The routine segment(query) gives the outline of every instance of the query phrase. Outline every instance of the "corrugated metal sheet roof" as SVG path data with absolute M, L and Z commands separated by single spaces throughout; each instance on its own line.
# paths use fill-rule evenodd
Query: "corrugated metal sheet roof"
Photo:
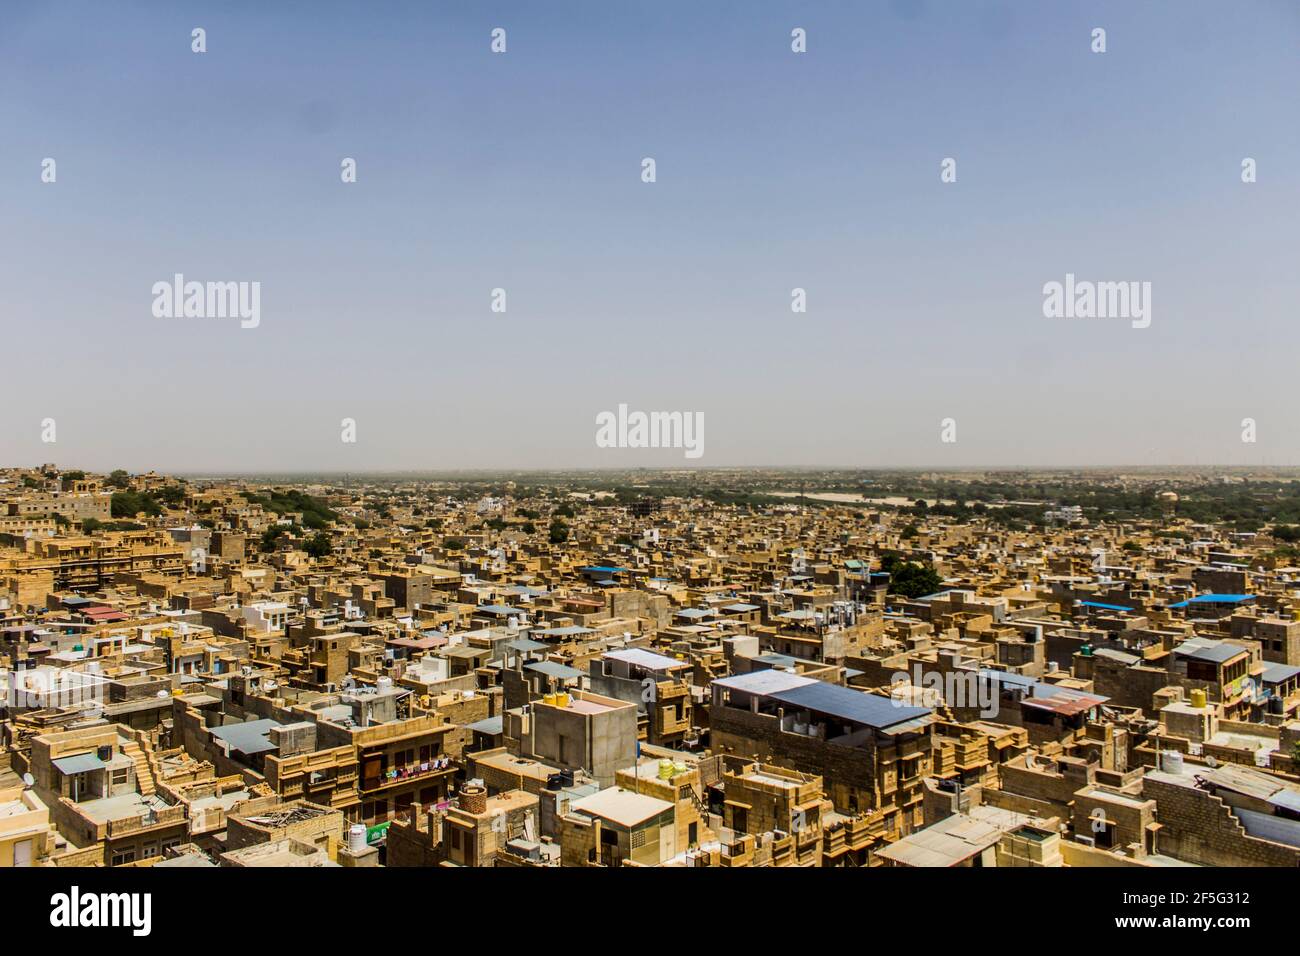
M 712 682 L 712 686 L 719 686 L 752 694 L 769 695 L 774 692 L 815 683 L 813 679 L 774 669 L 768 669 L 745 674 L 716 679 Z
M 603 656 L 607 658 L 620 661 L 656 671 L 689 667 L 689 663 L 639 648 L 606 652 Z
M 1237 645 L 1222 642 L 1205 640 L 1191 640 L 1184 643 L 1174 648 L 1174 653 L 1180 656 L 1213 663 L 1223 663 L 1247 652 L 1245 648 Z
M 1109 698 L 1068 688 L 1055 687 L 1051 685 L 1041 684 L 1034 687 L 1035 696 L 1022 698 L 1021 706 L 1050 711 L 1065 716 L 1074 716 L 1085 712 L 1106 702 Z
M 232 751 L 238 751 L 247 755 L 270 751 L 275 749 L 268 739 L 270 728 L 281 726 L 279 722 L 269 719 L 260 719 L 212 728 L 211 732 L 214 737 L 226 743 Z
M 56 758 L 51 761 L 63 774 L 70 775 L 105 768 L 105 762 L 98 757 L 94 752 L 65 757 Z
M 1234 812 L 1250 836 L 1300 848 L 1300 821 L 1237 808 Z
M 1169 608 L 1182 608 L 1192 604 L 1238 604 L 1253 599 L 1255 595 L 1241 594 L 1204 594 L 1196 597 L 1169 605 Z
M 526 664 L 525 669 L 537 672 L 549 677 L 561 679 L 570 679 L 584 676 L 583 672 L 572 667 L 552 661 L 540 661 Z
M 908 721 L 930 716 L 932 711 L 927 708 L 908 706 L 892 699 L 873 695 L 820 681 L 810 681 L 808 684 L 770 693 L 769 697 L 784 703 L 875 728 L 885 728 Z

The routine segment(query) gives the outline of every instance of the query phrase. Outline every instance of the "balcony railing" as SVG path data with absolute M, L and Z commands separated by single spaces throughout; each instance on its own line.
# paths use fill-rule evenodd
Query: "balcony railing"
M 366 792 L 383 789 L 387 787 L 414 780 L 424 779 L 454 773 L 458 768 L 455 762 L 446 757 L 425 763 L 408 765 L 407 767 L 388 771 L 374 777 L 362 777 L 359 790 Z

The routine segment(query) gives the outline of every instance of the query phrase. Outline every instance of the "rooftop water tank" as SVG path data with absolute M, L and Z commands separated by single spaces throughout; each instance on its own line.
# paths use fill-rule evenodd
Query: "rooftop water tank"
M 361 824 L 354 824 L 349 827 L 348 838 L 348 850 L 354 854 L 362 853 L 366 848 L 367 844 L 366 838 L 367 830 L 365 825 Z

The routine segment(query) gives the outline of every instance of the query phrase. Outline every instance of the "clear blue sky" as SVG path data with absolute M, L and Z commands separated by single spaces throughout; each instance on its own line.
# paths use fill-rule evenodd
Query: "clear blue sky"
M 595 414 L 618 408 L 704 412 L 705 455 L 691 465 L 1300 464 L 1300 277 L 1295 233 L 1300 203 L 1300 4 L 1293 2 L 917 2 L 375 3 L 61 3 L 0 6 L 0 306 L 4 335 L 0 462 L 186 471 L 683 465 L 682 452 L 597 449 Z M 153 318 L 151 286 L 179 271 L 191 279 L 261 281 L 262 324 Z M 1152 282 L 1152 324 L 1043 318 L 1041 286 L 1065 277 Z M 790 288 L 807 288 L 808 314 L 790 313 Z M 1241 418 L 1258 420 L 1258 445 L 1240 443 Z M 340 183 L 341 158 L 357 158 L 359 182 Z M 958 183 L 940 184 L 939 162 L 957 158 Z M 508 53 L 489 52 L 491 28 L 507 29 Z M 339 442 L 341 418 L 357 419 L 358 443 Z M 956 418 L 958 442 L 940 444 L 940 419 Z M 507 288 L 508 313 L 489 311 L 492 288 Z M 1256 158 L 1259 182 L 1241 184 L 1240 161 Z M 794 26 L 808 30 L 808 53 L 789 51 Z M 657 159 L 658 183 L 639 181 L 644 156 Z M 57 159 L 57 183 L 40 183 L 42 158 Z M 1107 53 L 1090 52 L 1090 30 L 1107 29 Z M 206 28 L 208 53 L 190 52 L 193 27 Z M 57 420 L 57 445 L 39 441 L 45 417 Z

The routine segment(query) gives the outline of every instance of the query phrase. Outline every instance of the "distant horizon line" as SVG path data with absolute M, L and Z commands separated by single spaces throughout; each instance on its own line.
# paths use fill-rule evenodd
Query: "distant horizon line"
M 1116 464 L 1082 465 L 1008 464 L 963 465 L 707 465 L 643 466 L 555 466 L 551 467 L 489 466 L 447 468 L 371 468 L 358 470 L 303 467 L 299 468 L 193 469 L 173 469 L 153 467 L 142 471 L 123 468 L 97 469 L 76 465 L 64 467 L 51 462 L 38 465 L 3 465 L 3 469 L 38 470 L 48 464 L 62 472 L 81 471 L 96 474 L 107 474 L 122 469 L 135 476 L 152 473 L 185 478 L 226 478 L 276 476 L 343 476 L 518 474 L 622 474 L 639 472 L 649 474 L 732 472 L 815 472 L 870 473 L 911 472 L 962 473 L 1009 471 L 1063 472 L 1175 471 L 1206 472 L 1300 471 L 1300 464 Z

